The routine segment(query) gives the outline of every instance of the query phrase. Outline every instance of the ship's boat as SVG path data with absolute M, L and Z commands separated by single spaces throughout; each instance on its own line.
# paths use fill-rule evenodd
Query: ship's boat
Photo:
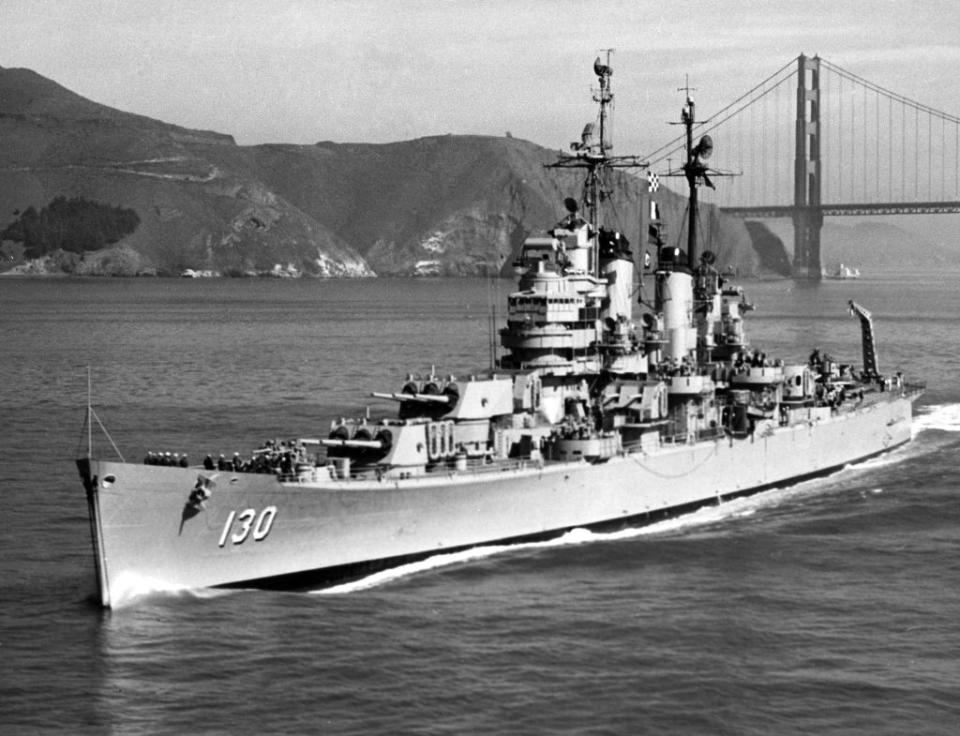
M 207 457 L 202 465 L 190 466 L 185 455 L 152 454 L 140 465 L 87 456 L 77 461 L 88 501 L 101 605 L 111 607 L 127 587 L 147 580 L 162 586 L 298 588 L 340 581 L 441 552 L 494 543 L 549 538 L 578 527 L 605 529 L 635 525 L 727 498 L 791 484 L 895 448 L 911 439 L 912 404 L 923 388 L 878 370 L 871 313 L 851 301 L 863 331 L 863 364 L 858 371 L 815 350 L 806 363 L 792 365 L 750 348 L 743 325 L 749 306 L 741 288 L 728 283 L 696 241 L 697 189 L 710 181 L 706 161 L 713 147 L 707 135 L 694 145 L 695 105 L 688 95 L 681 119 L 688 135 L 683 173 L 691 191 L 686 249 L 664 243 L 655 206 L 649 232 L 658 257 L 650 266 L 655 284 L 654 302 L 634 315 L 635 258 L 626 237 L 602 218 L 617 167 L 643 166 L 639 158 L 610 156 L 608 115 L 613 98 L 609 61 L 596 60 L 598 119 L 554 166 L 583 170 L 585 184 L 579 199 L 566 199 L 566 216 L 548 231 L 527 238 L 515 259 L 518 287 L 508 298 L 506 323 L 498 333 L 502 352 L 492 370 L 471 376 L 407 375 L 397 390 L 372 393 L 398 408 L 391 416 L 338 418 L 321 438 L 266 443 L 246 457 Z

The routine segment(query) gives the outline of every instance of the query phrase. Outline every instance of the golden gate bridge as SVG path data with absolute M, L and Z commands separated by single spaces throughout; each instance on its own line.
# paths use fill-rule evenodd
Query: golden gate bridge
M 755 219 L 788 217 L 793 221 L 794 241 L 793 277 L 800 279 L 819 279 L 821 275 L 820 231 L 826 216 L 960 213 L 960 119 L 880 86 L 818 56 L 809 57 L 801 54 L 695 128 L 695 136 L 712 136 L 719 166 L 744 174 L 726 179 L 716 194 L 702 199 L 732 215 Z M 681 172 L 670 164 L 683 158 L 684 136 L 678 137 L 647 156 L 651 170 L 666 162 L 670 176 Z

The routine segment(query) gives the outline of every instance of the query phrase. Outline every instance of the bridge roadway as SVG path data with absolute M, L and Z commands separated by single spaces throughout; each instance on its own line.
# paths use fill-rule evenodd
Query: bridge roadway
M 960 201 L 940 201 L 938 202 L 836 204 L 824 204 L 798 207 L 791 205 L 782 206 L 720 207 L 721 211 L 732 216 L 761 218 L 790 218 L 799 212 L 819 212 L 821 216 L 901 215 L 910 214 L 943 214 L 960 213 Z

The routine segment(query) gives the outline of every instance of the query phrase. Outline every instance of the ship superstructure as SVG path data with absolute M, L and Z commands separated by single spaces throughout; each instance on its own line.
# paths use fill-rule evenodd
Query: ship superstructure
M 610 173 L 616 168 L 645 166 L 637 156 L 611 156 L 609 139 L 612 67 L 598 58 L 593 65 L 598 82 L 599 116 L 553 167 L 583 169 L 584 185 L 580 200 L 565 199 L 566 214 L 551 230 L 527 238 L 513 263 L 519 286 L 507 299 L 507 322 L 498 335 L 504 352 L 491 374 L 467 379 L 409 376 L 398 393 L 374 392 L 373 397 L 400 402 L 399 418 L 340 420 L 322 442 L 344 478 L 370 472 L 380 477 L 409 477 L 471 462 L 602 460 L 635 449 L 718 437 L 748 435 L 762 419 L 785 425 L 809 420 L 810 411 L 837 394 L 834 377 L 847 384 L 854 377 L 834 365 L 786 364 L 748 347 L 743 316 L 751 308 L 740 287 L 727 284 L 718 272 L 712 251 L 700 251 L 697 240 L 698 188 L 710 183 L 705 162 L 714 148 L 708 135 L 694 145 L 695 105 L 688 92 L 680 119 L 686 130 L 687 154 L 683 170 L 690 192 L 686 249 L 664 243 L 655 205 L 650 229 L 657 253 L 653 304 L 643 310 L 639 324 L 633 320 L 637 289 L 634 257 L 625 235 L 603 221 L 603 203 L 611 194 Z
M 269 443 L 246 458 L 207 458 L 202 468 L 183 468 L 153 457 L 143 465 L 84 458 L 78 462 L 87 493 L 102 604 L 112 606 L 122 581 L 140 577 L 178 586 L 294 587 L 341 579 L 442 551 L 496 542 L 552 536 L 578 526 L 601 527 L 641 523 L 660 515 L 818 475 L 909 441 L 912 403 L 921 389 L 878 373 L 870 313 L 851 302 L 863 329 L 864 365 L 860 372 L 816 352 L 804 363 L 788 364 L 749 347 L 742 322 L 750 307 L 741 289 L 723 281 L 710 251 L 700 252 L 696 238 L 697 188 L 710 183 L 706 162 L 713 148 L 708 136 L 694 144 L 695 106 L 688 92 L 681 119 L 688 136 L 683 171 L 691 193 L 686 248 L 665 244 L 657 217 L 652 219 L 654 299 L 635 316 L 637 277 L 634 256 L 626 237 L 603 217 L 617 168 L 643 166 L 639 157 L 611 155 L 612 67 L 596 59 L 598 119 L 554 166 L 584 170 L 581 198 L 565 200 L 566 215 L 550 230 L 527 238 L 514 262 L 519 287 L 508 296 L 507 322 L 498 335 L 503 350 L 492 370 L 468 377 L 409 374 L 396 391 L 375 391 L 372 396 L 398 405 L 391 416 L 336 419 L 324 438 Z

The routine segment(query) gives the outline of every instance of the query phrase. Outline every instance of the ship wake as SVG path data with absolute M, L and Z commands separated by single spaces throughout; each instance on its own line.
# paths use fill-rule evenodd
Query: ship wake
M 960 404 L 943 404 L 941 405 L 932 405 L 920 408 L 913 421 L 912 432 L 914 438 L 922 432 L 930 430 L 948 432 L 960 432 Z
M 229 595 L 232 591 L 210 588 L 190 588 L 159 579 L 128 572 L 121 573 L 111 585 L 111 608 L 115 610 L 128 607 L 145 597 L 156 595 L 205 599 Z

